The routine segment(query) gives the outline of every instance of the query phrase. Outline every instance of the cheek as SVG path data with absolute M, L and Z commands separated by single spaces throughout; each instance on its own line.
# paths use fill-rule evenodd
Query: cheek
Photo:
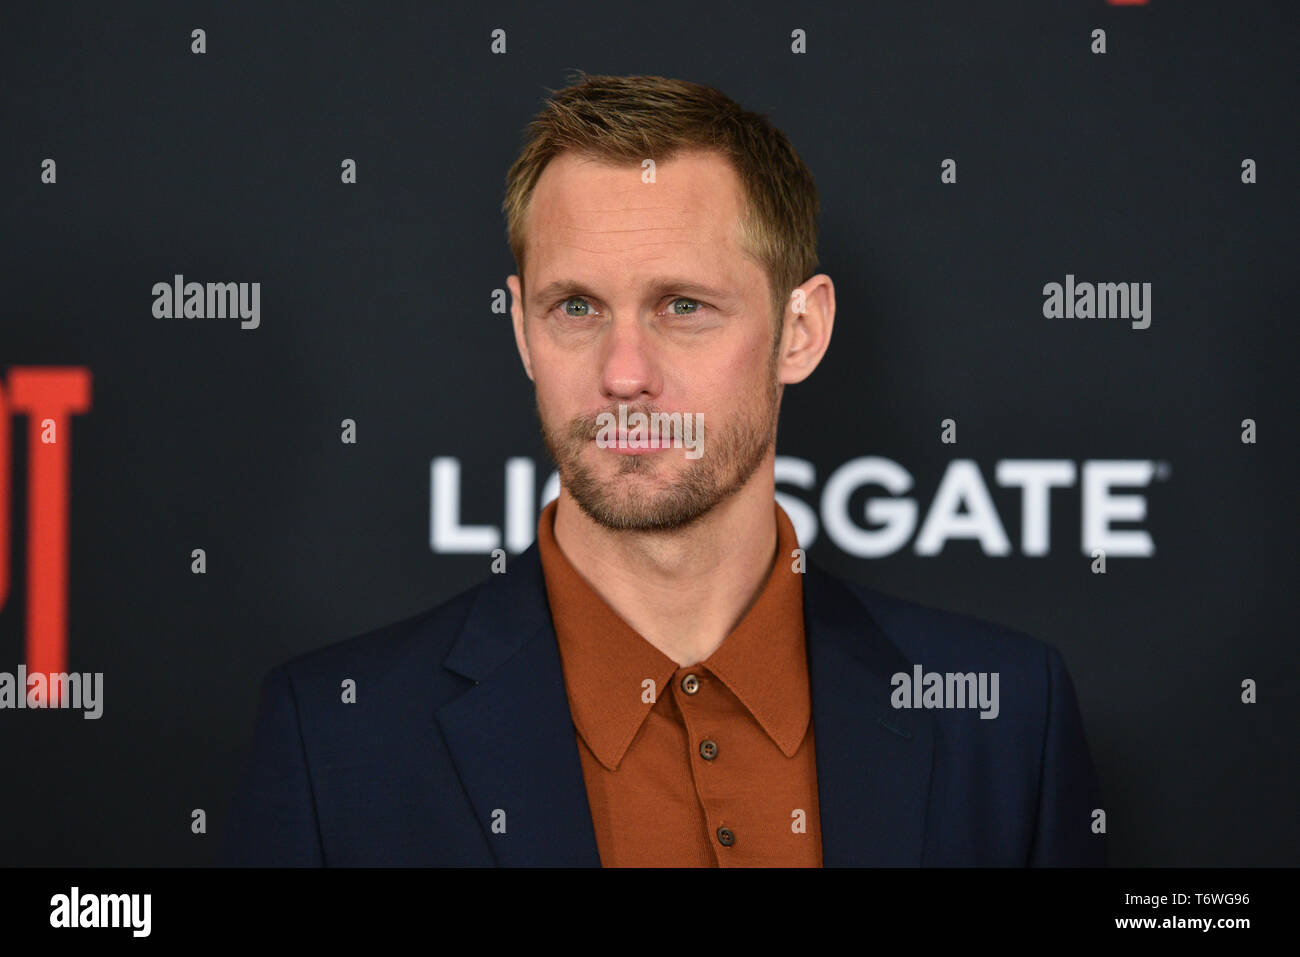
M 717 383 L 724 388 L 712 389 L 724 402 L 728 396 L 760 394 L 763 390 L 770 371 L 769 353 L 764 342 L 750 343 L 744 352 L 731 356 L 718 368 L 714 370 L 712 381 Z
M 769 374 L 769 354 L 766 342 L 754 340 L 724 352 L 716 351 L 708 357 L 708 361 L 682 368 L 678 380 L 682 394 L 688 398 L 679 408 L 706 412 L 706 418 L 713 418 L 719 422 L 727 421 L 746 411 L 766 391 Z
M 583 412 L 584 407 L 578 400 L 570 382 L 556 374 L 562 370 L 544 366 L 540 369 L 535 365 L 536 376 L 534 382 L 538 404 L 543 419 L 554 427 L 562 427 Z

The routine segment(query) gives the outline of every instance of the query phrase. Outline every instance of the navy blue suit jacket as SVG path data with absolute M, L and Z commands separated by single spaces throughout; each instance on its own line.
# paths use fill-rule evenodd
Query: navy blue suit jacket
M 501 574 L 418 616 L 316 650 L 271 669 L 262 687 L 250 761 L 229 810 L 220 863 L 239 866 L 600 866 L 600 861 L 536 543 Z M 925 607 L 840 580 L 809 564 L 803 586 L 824 865 L 829 866 L 1072 866 L 1105 864 L 1104 836 L 1092 832 L 1092 812 L 1102 804 L 1071 681 L 1059 652 L 1038 640 L 979 619 Z M 895 709 L 891 676 L 912 671 L 915 663 L 928 672 L 998 672 L 1000 713 L 981 720 L 978 709 Z M 343 703 L 345 680 L 355 681 L 355 703 Z M 492 828 L 504 811 L 505 832 Z

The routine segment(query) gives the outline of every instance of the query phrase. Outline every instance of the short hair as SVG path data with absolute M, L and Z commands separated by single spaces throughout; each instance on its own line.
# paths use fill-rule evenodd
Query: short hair
M 817 238 L 818 196 L 812 175 L 783 133 L 763 115 L 746 111 L 719 90 L 693 82 L 656 76 L 589 75 L 578 69 L 578 81 L 554 94 L 528 126 L 524 147 L 508 171 L 502 208 L 507 222 L 507 238 L 523 284 L 525 267 L 525 234 L 531 194 L 545 166 L 555 157 L 568 150 L 598 161 L 638 163 L 648 158 L 666 162 L 682 150 L 706 150 L 723 154 L 738 175 L 744 195 L 739 237 L 742 249 L 763 268 L 767 276 L 778 336 L 789 292 L 817 272 Z

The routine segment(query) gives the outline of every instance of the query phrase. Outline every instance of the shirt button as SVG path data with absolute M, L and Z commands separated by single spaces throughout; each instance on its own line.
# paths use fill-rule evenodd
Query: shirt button
M 728 828 L 724 827 L 719 827 L 716 832 L 719 843 L 724 846 L 729 847 L 735 843 L 734 833 Z
M 718 749 L 716 743 L 710 739 L 706 739 L 701 742 L 699 750 L 702 757 L 706 760 L 712 760 L 716 757 Z
M 690 695 L 695 695 L 698 691 L 700 686 L 700 682 L 698 678 L 695 674 L 688 674 L 681 680 L 681 686 L 684 692 Z

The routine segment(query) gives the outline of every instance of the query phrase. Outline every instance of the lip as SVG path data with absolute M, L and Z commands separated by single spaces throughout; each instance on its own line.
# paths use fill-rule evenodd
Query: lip
M 641 455 L 658 453 L 672 448 L 672 444 L 661 444 L 661 440 L 657 438 L 648 439 L 645 447 L 627 447 L 627 434 L 622 434 L 617 437 L 616 444 L 612 446 L 600 446 L 594 437 L 591 441 L 598 449 L 624 455 Z

